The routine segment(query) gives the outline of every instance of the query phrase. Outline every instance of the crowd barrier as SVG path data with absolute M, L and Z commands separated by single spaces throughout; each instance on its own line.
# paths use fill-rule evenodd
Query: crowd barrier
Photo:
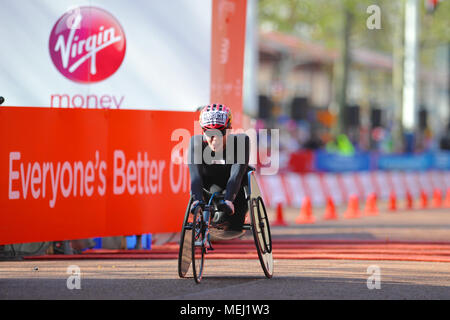
M 314 206 L 324 206 L 329 198 L 338 205 L 347 203 L 351 196 L 357 196 L 360 200 L 365 199 L 371 194 L 375 194 L 379 200 L 387 200 L 394 192 L 398 200 L 406 199 L 409 195 L 417 199 L 424 194 L 431 198 L 435 190 L 440 190 L 444 195 L 450 187 L 450 171 L 431 170 L 425 171 L 379 171 L 333 173 L 309 173 L 301 174 L 293 172 L 276 175 L 259 175 L 259 181 L 266 204 L 269 208 L 274 208 L 279 204 L 286 206 L 300 208 L 305 198 L 309 198 Z
M 187 148 L 197 115 L 193 112 L 182 112 L 131 110 L 97 110 L 3 107 L 0 111 L 0 135 L 3 139 L 0 145 L 0 209 L 0 244 L 48 241 L 167 232 L 177 232 L 189 198 L 189 174 L 187 166 L 181 162 L 183 151 Z

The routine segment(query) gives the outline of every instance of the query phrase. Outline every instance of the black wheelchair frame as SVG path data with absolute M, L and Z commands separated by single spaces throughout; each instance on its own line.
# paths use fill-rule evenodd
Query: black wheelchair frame
M 213 193 L 203 210 L 198 206 L 192 215 L 190 211 L 193 200 L 191 196 L 188 204 L 183 222 L 181 234 L 178 261 L 178 273 L 181 278 L 185 278 L 189 268 L 192 265 L 193 276 L 196 283 L 200 283 L 202 279 L 204 270 L 204 258 L 206 253 L 210 250 L 214 250 L 211 243 L 211 236 L 210 231 L 216 229 L 211 224 L 211 218 L 217 209 L 214 200 L 223 199 L 223 194 Z M 247 174 L 248 184 L 244 186 L 245 196 L 248 203 L 248 210 L 246 214 L 250 214 L 251 222 L 243 225 L 242 232 L 236 232 L 236 237 L 242 236 L 246 230 L 251 230 L 252 232 L 260 263 L 266 277 L 270 279 L 273 275 L 272 241 L 271 239 L 270 226 L 264 202 L 255 175 L 254 169 L 251 168 Z

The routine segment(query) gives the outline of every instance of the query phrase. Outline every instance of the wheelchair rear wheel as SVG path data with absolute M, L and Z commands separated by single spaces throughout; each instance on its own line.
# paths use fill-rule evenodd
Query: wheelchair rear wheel
M 274 266 L 273 267 L 272 244 L 270 226 L 266 209 L 255 177 L 253 173 L 250 173 L 249 177 L 250 183 L 250 201 L 249 205 L 251 218 L 252 230 L 257 251 L 261 266 L 267 278 L 272 278 Z
M 200 283 L 203 275 L 204 265 L 204 256 L 206 252 L 206 223 L 204 219 L 203 212 L 199 207 L 194 213 L 193 217 L 192 230 L 192 238 L 191 242 L 192 248 L 192 266 L 194 279 L 196 283 Z

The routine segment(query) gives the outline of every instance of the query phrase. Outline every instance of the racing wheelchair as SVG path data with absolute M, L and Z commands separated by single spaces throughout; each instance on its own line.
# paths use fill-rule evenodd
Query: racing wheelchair
M 250 215 L 250 223 L 244 223 L 242 230 L 238 231 L 226 230 L 211 224 L 212 218 L 217 211 L 217 204 L 219 200 L 223 199 L 223 194 L 218 192 L 212 193 L 206 190 L 203 191 L 209 196 L 209 200 L 206 204 L 203 210 L 199 207 L 192 213 L 189 212 L 193 201 L 192 196 L 189 201 L 183 222 L 180 241 L 178 260 L 178 276 L 184 279 L 191 265 L 195 282 L 199 284 L 202 279 L 204 271 L 204 263 L 205 255 L 210 250 L 214 250 L 210 241 L 219 240 L 230 240 L 243 236 L 248 229 L 252 231 L 254 240 L 260 263 L 266 277 L 271 278 L 273 274 L 272 242 L 269 222 L 262 195 L 255 176 L 255 170 L 249 167 L 247 174 L 247 183 L 244 187 L 245 197 L 248 202 L 248 210 L 246 215 Z

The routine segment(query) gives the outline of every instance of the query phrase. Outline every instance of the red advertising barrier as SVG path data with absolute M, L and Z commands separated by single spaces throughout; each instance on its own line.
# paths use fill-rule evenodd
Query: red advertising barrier
M 85 238 L 91 237 L 179 231 L 189 196 L 189 176 L 187 165 L 178 159 L 185 154 L 189 139 L 194 130 L 195 113 L 184 112 L 119 110 L 96 110 L 0 107 L 0 178 L 0 244 Z
M 81 238 L 179 231 L 189 196 L 189 173 L 186 165 L 177 160 L 186 154 L 182 147 L 187 147 L 190 135 L 194 133 L 194 121 L 198 119 L 198 114 L 190 112 L 66 109 L 5 107 L 0 110 L 0 244 L 77 239 Z M 211 63 L 211 100 L 204 103 L 221 103 L 229 105 L 233 111 L 233 128 L 240 128 L 242 121 L 242 85 L 245 38 L 246 0 L 213 0 Z
M 288 165 L 290 171 L 300 173 L 305 173 L 314 171 L 314 152 L 312 151 L 298 151 L 290 154 Z

